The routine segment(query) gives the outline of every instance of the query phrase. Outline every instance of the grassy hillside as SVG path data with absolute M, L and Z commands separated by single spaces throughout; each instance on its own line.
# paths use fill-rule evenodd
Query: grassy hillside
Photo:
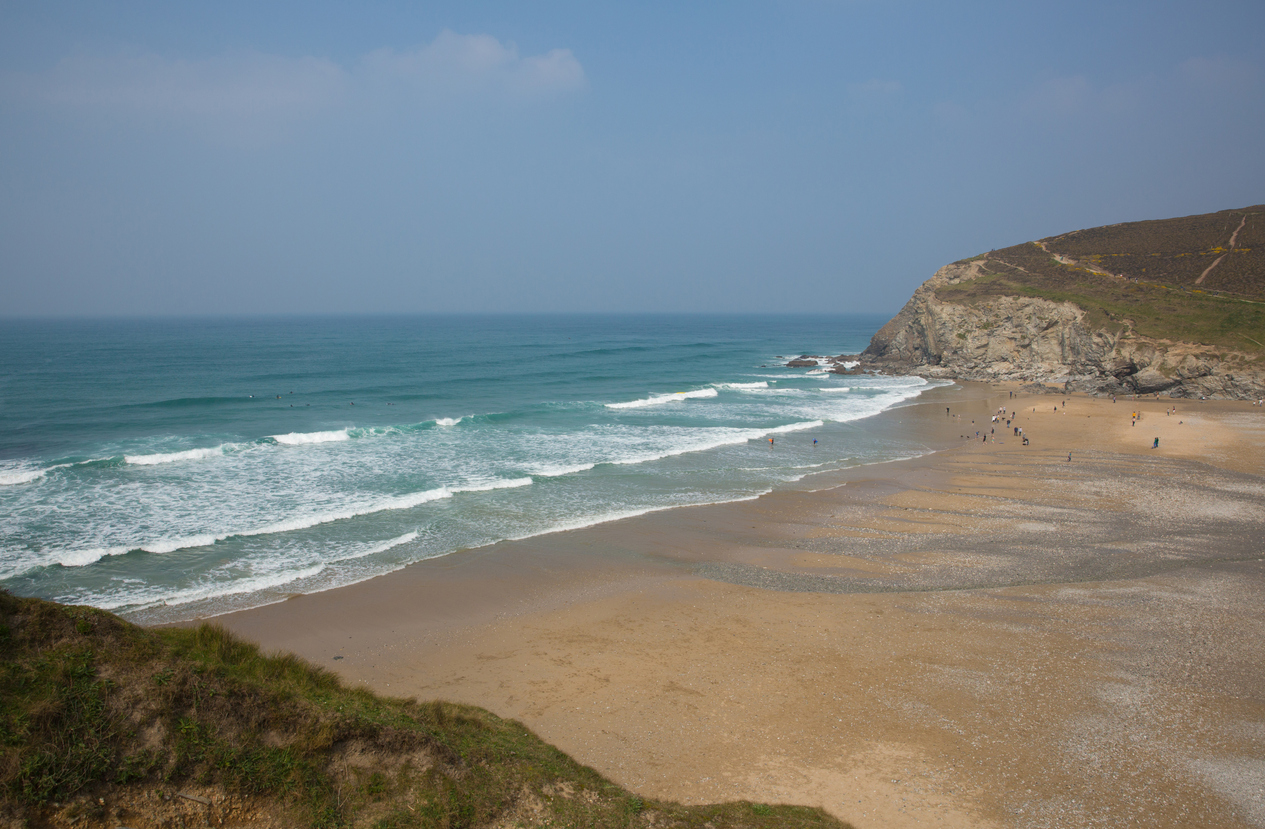
M 1121 224 L 1077 231 L 1042 240 L 1051 252 L 1089 263 L 1111 273 L 1174 287 L 1192 289 L 1197 287 L 1205 291 L 1248 299 L 1265 300 L 1265 205 L 1172 219 Z M 1195 282 L 1217 259 L 1221 260 L 1198 287 Z M 1232 250 L 1229 245 L 1232 235 L 1236 241 Z
M 268 656 L 215 626 L 162 630 L 142 629 L 103 611 L 14 597 L 0 590 L 0 818 L 19 825 L 92 827 L 198 825 L 410 827 L 557 826 L 612 827 L 844 827 L 817 809 L 742 803 L 692 807 L 640 799 L 539 740 L 521 725 L 469 706 L 384 698 L 364 690 L 344 688 L 335 676 L 288 655 Z
M 1198 343 L 1252 353 L 1265 353 L 1265 214 L 1265 206 L 1173 219 L 1121 224 L 1078 231 L 987 253 L 973 259 L 981 264 L 983 277 L 936 291 L 942 301 L 969 304 L 991 296 L 1018 295 L 1073 302 L 1086 310 L 1090 324 L 1098 327 L 1122 329 L 1126 324 L 1142 336 Z

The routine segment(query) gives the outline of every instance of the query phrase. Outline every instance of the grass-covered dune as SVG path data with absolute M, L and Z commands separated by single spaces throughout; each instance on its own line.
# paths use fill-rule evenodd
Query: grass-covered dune
M 105 611 L 22 598 L 0 591 L 0 825 L 40 827 L 292 826 L 419 827 L 844 827 L 819 809 L 742 803 L 690 807 L 640 799 L 538 739 L 520 724 L 471 706 L 387 698 L 343 686 L 336 677 L 291 655 L 262 655 L 258 648 L 214 626 L 154 630 L 134 626 Z

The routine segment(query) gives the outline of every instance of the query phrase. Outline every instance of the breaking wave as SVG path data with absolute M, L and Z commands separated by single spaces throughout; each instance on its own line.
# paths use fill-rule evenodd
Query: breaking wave
M 639 408 L 694 399 L 712 398 L 718 395 L 717 389 L 713 387 L 699 390 L 658 395 L 654 395 L 646 398 L 625 402 L 605 404 L 608 409 L 626 409 Z
M 269 437 L 278 444 L 287 445 L 303 445 L 345 441 L 350 439 L 349 430 L 343 429 L 334 431 L 324 431 L 305 433 L 290 433 L 282 435 L 273 435 Z

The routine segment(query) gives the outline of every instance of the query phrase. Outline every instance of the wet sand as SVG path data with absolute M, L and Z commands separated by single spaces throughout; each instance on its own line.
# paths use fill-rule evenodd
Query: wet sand
M 1265 826 L 1265 440 L 1265 410 L 1243 403 L 1015 395 L 1005 388 L 969 385 L 928 393 L 916 404 L 886 413 L 876 427 L 918 436 L 938 451 L 922 458 L 821 476 L 753 501 L 670 511 L 448 556 L 364 583 L 216 619 L 269 648 L 290 650 L 382 693 L 474 703 L 519 720 L 573 756 L 643 795 L 695 803 L 747 799 L 817 805 L 859 827 Z M 1009 427 L 988 418 L 1002 405 L 1018 415 Z M 995 443 L 974 436 L 996 428 Z M 1029 447 L 1012 434 L 1022 425 Z

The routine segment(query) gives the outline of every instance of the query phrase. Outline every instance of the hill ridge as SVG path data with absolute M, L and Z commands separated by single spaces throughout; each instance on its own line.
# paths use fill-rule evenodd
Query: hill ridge
M 874 336 L 860 359 L 863 368 L 972 380 L 1053 383 L 1066 390 L 1103 394 L 1164 393 L 1172 396 L 1245 399 L 1265 396 L 1265 204 L 1184 217 L 1123 223 L 1077 230 L 985 253 L 947 265 L 919 287 L 904 308 Z

